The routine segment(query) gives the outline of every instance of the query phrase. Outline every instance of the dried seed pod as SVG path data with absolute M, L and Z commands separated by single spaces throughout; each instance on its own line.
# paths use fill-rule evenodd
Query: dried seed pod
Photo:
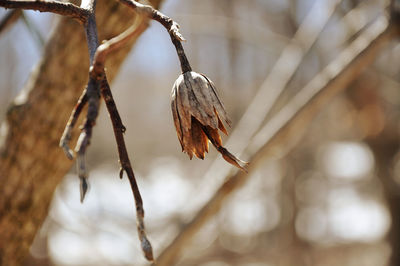
M 208 139 L 222 155 L 225 160 L 235 166 L 245 171 L 244 167 L 248 164 L 237 158 L 222 146 L 222 142 L 218 130 L 219 129 L 227 135 L 227 131 L 224 125 L 225 122 L 229 127 L 231 124 L 223 105 L 218 96 L 214 84 L 206 76 L 192 71 L 188 71 L 179 76 L 173 87 L 171 98 L 172 98 L 171 105 L 174 122 L 179 140 L 183 151 L 187 153 L 191 160 L 194 155 L 203 160 L 206 152 L 208 152 Z

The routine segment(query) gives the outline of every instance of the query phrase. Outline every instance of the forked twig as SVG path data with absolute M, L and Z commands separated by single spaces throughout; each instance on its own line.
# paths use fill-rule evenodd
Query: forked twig
M 75 149 L 76 154 L 77 152 L 77 165 L 78 175 L 80 179 L 80 188 L 81 202 L 83 202 L 86 193 L 88 188 L 87 179 L 88 176 L 86 166 L 85 159 L 86 149 L 90 143 L 91 138 L 92 134 L 92 129 L 95 124 L 96 119 L 98 115 L 100 94 L 100 83 L 90 77 L 88 85 L 85 91 L 88 99 L 88 109 L 85 121 L 83 126 L 82 131 L 79 137 Z
M 93 67 L 89 69 L 89 82 L 71 114 L 62 138 L 60 144 L 69 158 L 73 158 L 73 152 L 68 146 L 71 139 L 71 132 L 76 123 L 79 116 L 82 112 L 84 106 L 88 103 L 89 107 L 75 150 L 77 154 L 78 168 L 78 173 L 81 180 L 81 199 L 83 199 L 87 186 L 86 179 L 87 175 L 84 160 L 85 152 L 89 144 L 94 124 L 98 113 L 99 97 L 101 92 L 113 119 L 113 123 L 116 136 L 121 165 L 120 177 L 124 171 L 127 172 L 135 199 L 138 221 L 138 229 L 142 247 L 147 259 L 152 260 L 153 257 L 150 244 L 146 237 L 143 219 L 144 215 L 142 200 L 139 191 L 128 156 L 123 138 L 124 126 L 123 126 L 114 102 L 111 93 L 104 71 L 104 66 L 98 71 L 99 75 L 96 75 Z M 95 12 L 96 0 L 82 0 L 80 8 L 74 4 L 53 0 L 0 0 L 0 7 L 28 9 L 44 12 L 50 12 L 72 18 L 77 19 L 84 27 L 91 65 L 94 61 L 94 57 L 97 50 L 98 44 L 96 20 Z M 9 24 L 11 20 L 10 16 L 3 20 L 3 25 Z M 16 257 L 14 252 L 6 256 L 6 261 L 11 257 Z M 144 24 L 141 24 L 139 32 L 135 27 L 136 34 L 144 29 Z M 24 244 L 21 250 L 27 250 L 27 243 Z M 124 44 L 124 42 L 119 42 L 115 49 Z M 38 222 L 36 220 L 34 223 L 36 230 Z M 36 204 L 33 208 L 30 204 L 29 209 L 35 208 Z M 136 10 L 140 12 L 142 6 Z M 13 11 L 13 16 L 18 11 Z M 50 197 L 49 193 L 43 193 Z M 178 31 L 171 30 L 177 34 Z M 114 50 L 109 48 L 108 52 Z M 31 232 L 27 235 L 32 236 Z M 18 255 L 20 257 L 26 254 Z
M 103 42 L 96 50 L 93 61 L 92 67 L 90 71 L 91 77 L 98 80 L 101 80 L 104 74 L 104 66 L 107 55 L 112 52 L 121 48 L 131 39 L 138 36 L 147 26 L 146 23 L 143 23 L 143 19 L 137 19 L 137 23 L 135 23 L 122 33 L 115 37 L 107 41 L 103 41 Z
M 129 180 L 134 197 L 136 206 L 138 236 L 141 242 L 141 246 L 145 256 L 148 260 L 153 261 L 153 256 L 151 244 L 146 235 L 144 221 L 144 214 L 143 203 L 127 151 L 123 135 L 126 129 L 123 125 L 111 92 L 104 69 L 105 60 L 108 54 L 124 46 L 129 40 L 138 35 L 144 30 L 147 25 L 141 20 L 130 27 L 125 31 L 117 36 L 109 40 L 104 42 L 94 50 L 93 47 L 97 46 L 97 35 L 90 29 L 90 25 L 95 28 L 95 20 L 89 16 L 86 28 L 89 49 L 91 61 L 91 67 L 89 73 L 90 78 L 89 83 L 73 111 L 62 138 L 60 144 L 69 158 L 73 156 L 68 144 L 71 138 L 71 131 L 84 105 L 88 102 L 89 106 L 87 116 L 75 149 L 77 156 L 78 172 L 81 182 L 81 200 L 83 200 L 88 186 L 86 180 L 87 176 L 84 158 L 86 147 L 89 145 L 93 126 L 98 113 L 98 94 L 99 90 L 106 104 L 112 123 L 117 144 L 121 167 L 120 175 L 121 179 L 125 170 Z M 139 4 L 135 2 L 130 2 L 130 7 L 134 7 L 136 11 L 160 22 L 167 28 L 172 40 L 180 43 L 184 39 L 180 33 L 178 24 L 168 17 L 149 6 Z
M 147 260 L 152 261 L 154 258 L 151 244 L 146 235 L 144 221 L 144 214 L 143 203 L 126 147 L 123 134 L 126 130 L 121 119 L 111 92 L 104 70 L 104 65 L 107 55 L 111 52 L 116 50 L 121 47 L 130 39 L 139 35 L 143 31 L 146 26 L 144 23 L 138 23 L 139 26 L 133 25 L 124 32 L 108 41 L 103 42 L 97 49 L 94 57 L 93 64 L 90 70 L 90 75 L 91 79 L 100 82 L 100 91 L 104 100 L 112 122 L 115 138 L 117 143 L 120 166 L 120 178 L 122 178 L 124 170 L 128 177 L 135 200 L 138 235 L 141 243 L 141 247 Z
M 80 181 L 80 199 L 82 203 L 88 189 L 87 176 L 88 178 L 85 159 L 86 149 L 90 143 L 90 141 L 92 134 L 92 129 L 95 124 L 96 119 L 98 115 L 100 92 L 100 85 L 98 81 L 89 76 L 88 84 L 72 112 L 63 134 L 60 140 L 60 145 L 69 159 L 73 158 L 73 153 L 69 147 L 69 142 L 71 138 L 71 132 L 85 104 L 88 103 L 88 109 L 85 121 L 82 127 L 82 131 L 79 137 L 74 151 L 77 153 L 77 170 Z M 84 25 L 89 53 L 90 62 L 92 63 L 98 44 L 97 30 L 95 12 L 96 0 L 89 0 L 87 1 L 82 1 L 80 9 L 85 10 L 88 12 Z
M 86 104 L 88 99 L 86 91 L 87 91 L 85 88 L 77 103 L 71 113 L 70 117 L 68 121 L 65 129 L 60 140 L 59 146 L 63 148 L 65 155 L 71 160 L 72 160 L 74 156 L 72 151 L 69 146 L 69 143 L 71 139 L 71 134 L 72 130 L 76 123 L 83 108 Z

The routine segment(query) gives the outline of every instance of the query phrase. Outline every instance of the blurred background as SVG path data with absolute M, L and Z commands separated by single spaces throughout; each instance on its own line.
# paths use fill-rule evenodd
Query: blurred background
M 249 181 L 225 202 L 221 211 L 212 218 L 185 249 L 178 265 L 224 266 L 229 265 L 260 266 L 322 265 L 361 266 L 400 265 L 400 188 L 400 156 L 398 152 L 400 90 L 400 45 L 394 40 L 381 51 L 375 62 L 344 91 L 334 98 L 316 117 L 310 125 L 305 124 L 301 141 L 292 149 L 273 158 L 269 157 L 249 173 Z M 258 98 L 258 106 L 273 99 L 274 107 L 268 117 L 256 116 L 251 118 L 263 125 L 361 33 L 364 28 L 385 12 L 389 2 L 382 0 L 205 0 L 201 1 L 165 0 L 161 11 L 178 22 L 187 41 L 184 46 L 193 69 L 207 75 L 216 85 L 233 123 L 232 132 L 260 90 L 266 91 L 265 98 Z M 125 137 L 144 202 L 147 230 L 156 255 L 161 253 L 217 189 L 231 169 L 212 148 L 205 160 L 189 159 L 181 150 L 176 134 L 170 109 L 170 94 L 173 83 L 180 73 L 178 58 L 168 35 L 159 24 L 152 22 L 130 54 L 112 86 L 114 96 L 127 131 Z M 79 184 L 75 169 L 71 170 L 57 189 L 47 218 L 31 249 L 31 265 L 147 265 L 141 253 L 137 235 L 133 198 L 127 178 L 118 179 L 119 163 L 110 120 L 103 105 L 88 152 L 91 188 L 83 205 L 79 200 Z M 24 12 L 24 17 L 0 37 L 0 120 L 4 119 L 8 105 L 19 92 L 43 52 L 43 45 L 57 21 L 57 16 L 36 12 Z M 225 146 L 235 154 L 240 154 L 249 140 L 245 129 L 237 133 L 234 143 L 224 137 Z M 278 100 L 268 94 L 268 84 L 285 88 Z M 0 8 L 0 18 L 7 12 Z

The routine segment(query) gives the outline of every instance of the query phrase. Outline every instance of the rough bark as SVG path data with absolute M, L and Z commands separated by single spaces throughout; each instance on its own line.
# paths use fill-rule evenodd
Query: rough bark
M 20 265 L 29 252 L 29 248 L 35 236 L 46 216 L 53 193 L 57 185 L 73 164 L 65 156 L 58 144 L 70 113 L 87 81 L 89 64 L 88 53 L 83 27 L 71 19 L 62 18 L 45 48 L 44 55 L 41 61 L 32 74 L 24 89 L 23 97 L 19 96 L 9 109 L 6 120 L 1 127 L 5 133 L 0 135 L 1 148 L 0 157 L 0 265 Z M 126 29 L 132 22 L 135 14 L 117 2 L 111 1 L 100 1 L 97 7 L 97 22 L 99 26 L 100 40 L 111 38 Z M 135 40 L 132 40 L 126 48 L 110 57 L 107 63 L 107 74 L 111 81 L 115 76 L 122 62 Z M 151 2 L 157 9 L 162 0 L 152 0 Z

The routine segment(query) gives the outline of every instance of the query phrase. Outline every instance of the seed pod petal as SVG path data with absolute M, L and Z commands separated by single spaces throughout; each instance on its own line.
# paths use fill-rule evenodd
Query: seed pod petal
M 228 135 L 228 133 L 226 129 L 220 119 L 218 113 L 215 114 L 217 114 L 218 122 L 218 128 L 226 135 Z
M 192 136 L 192 141 L 194 148 L 194 152 L 197 157 L 201 159 L 204 159 L 205 153 L 205 144 L 206 144 L 208 140 L 203 138 L 204 133 L 203 133 L 201 124 L 196 118 L 192 117 L 192 130 L 191 128 Z
M 208 138 L 215 147 L 219 147 L 222 146 L 222 141 L 220 136 L 218 132 L 218 129 L 214 129 L 209 126 L 204 127 L 203 125 L 203 130 Z
M 178 114 L 180 118 L 182 133 L 183 139 L 182 137 L 184 149 L 185 151 L 189 151 L 189 149 L 188 148 L 192 146 L 191 141 L 191 133 L 190 135 L 191 122 L 190 105 L 189 103 L 188 92 L 183 83 L 178 80 L 184 81 L 183 80 L 182 74 L 176 82 L 177 86 L 176 85 L 177 108 Z M 191 155 L 188 156 L 191 157 Z
M 212 105 L 210 102 L 204 101 L 200 98 L 198 98 L 195 92 L 201 91 L 203 86 L 207 86 L 207 83 L 202 82 L 197 79 L 194 79 L 195 75 L 194 72 L 187 72 L 183 74 L 184 78 L 184 84 L 186 88 L 188 95 L 190 107 L 190 113 L 200 121 L 204 125 L 209 125 L 215 127 L 217 126 L 217 121 L 214 114 L 212 112 Z
M 213 105 L 217 111 L 221 119 L 225 121 L 228 125 L 229 126 L 231 126 L 231 122 L 225 109 L 222 102 L 220 100 L 218 96 L 217 90 L 213 82 L 204 75 L 202 75 L 208 82 L 208 83 L 210 86 L 210 90 L 213 96 L 214 97 L 211 97 L 213 104 Z
M 173 117 L 174 123 L 177 133 L 178 138 L 182 148 L 182 150 L 184 149 L 183 146 L 183 133 L 182 131 L 180 118 L 178 112 L 177 102 L 176 95 L 176 87 L 174 86 L 171 97 L 171 106 Z
M 195 86 L 193 86 L 193 94 L 196 100 L 200 105 L 204 115 L 206 115 L 205 120 L 201 121 L 203 125 L 208 125 L 213 128 L 217 128 L 218 122 L 214 112 L 214 108 L 212 98 L 212 91 L 208 82 L 202 75 L 192 72 L 192 75 Z

